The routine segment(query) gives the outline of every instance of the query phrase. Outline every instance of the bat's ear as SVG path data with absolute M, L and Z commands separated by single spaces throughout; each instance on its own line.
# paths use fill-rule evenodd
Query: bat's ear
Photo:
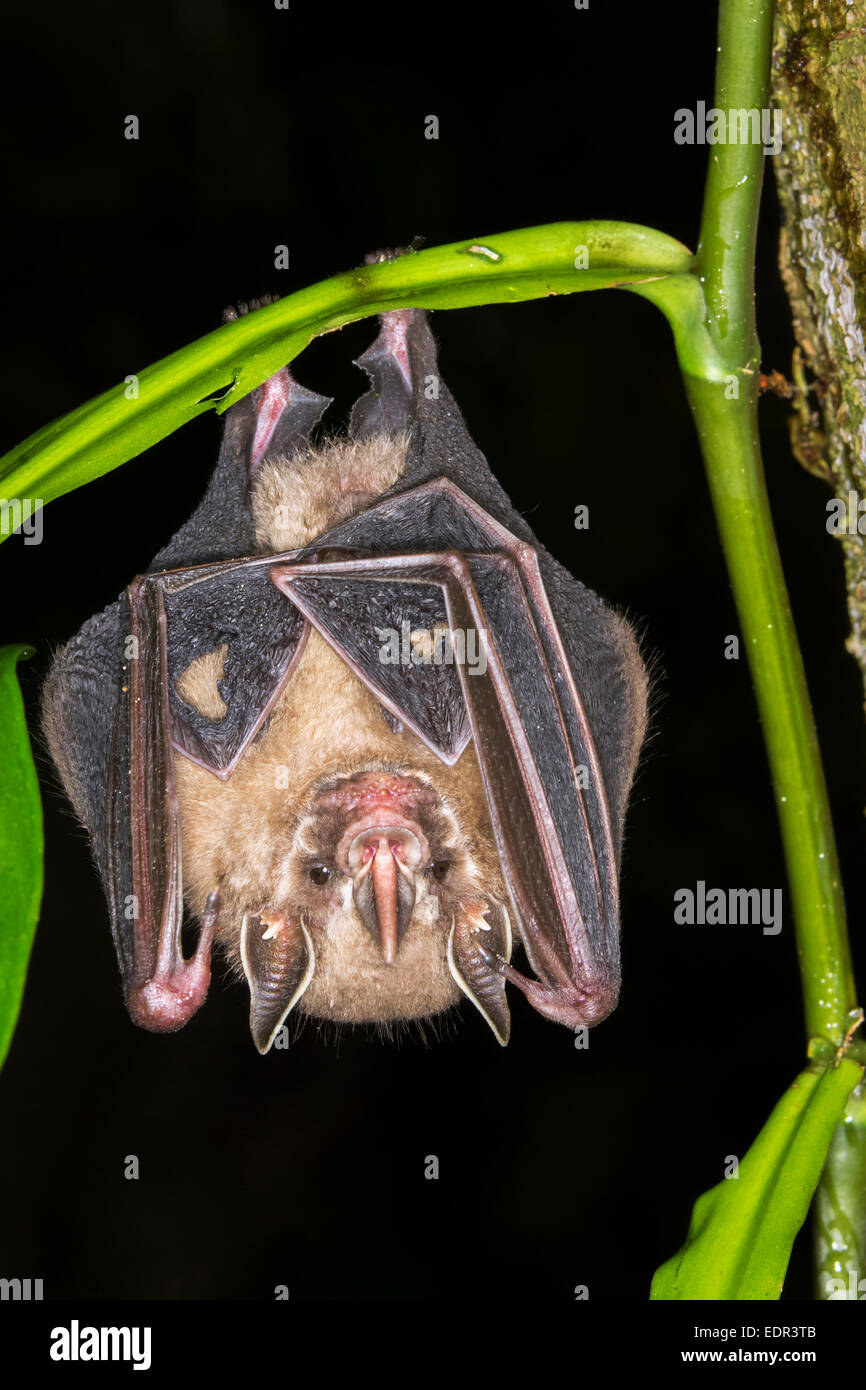
M 262 1056 L 268 1052 L 284 1020 L 308 987 L 315 969 L 315 955 L 311 939 L 302 921 L 264 911 L 244 916 L 240 943 L 241 957 L 251 994 L 250 1027 L 255 1045 Z
M 450 973 L 461 990 L 484 1017 L 501 1046 L 506 1046 L 510 1036 L 510 1012 L 505 991 L 505 981 L 497 963 L 511 961 L 512 938 L 509 914 L 503 905 L 485 901 L 475 902 L 462 902 L 453 921 L 447 948 L 447 956 Z

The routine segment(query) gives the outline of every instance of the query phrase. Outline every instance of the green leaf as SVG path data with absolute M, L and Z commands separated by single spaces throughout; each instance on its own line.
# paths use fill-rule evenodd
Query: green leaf
M 552 224 L 439 247 L 347 272 L 279 300 L 272 305 L 230 323 L 141 371 L 132 363 L 124 381 L 38 431 L 0 459 L 0 493 L 4 498 L 48 502 L 133 458 L 205 410 L 223 412 L 292 359 L 316 336 L 363 317 L 403 306 L 446 308 L 525 300 L 555 294 L 610 287 L 646 286 L 688 275 L 693 259 L 690 251 L 675 240 L 652 229 L 625 223 L 597 221 Z
M 653 1300 L 776 1300 L 780 1296 L 793 1242 L 806 1216 L 828 1152 L 833 1133 L 848 1097 L 864 1070 L 849 1058 L 833 1066 L 810 1065 L 789 1088 L 739 1165 L 739 1177 L 726 1179 L 699 1197 L 695 1204 L 686 1245 L 656 1272 L 650 1293 Z
M 4 1061 L 19 1013 L 30 952 L 41 901 L 43 877 L 43 838 L 41 804 L 37 779 L 30 748 L 23 703 L 15 669 L 19 658 L 32 655 L 32 648 L 16 645 L 0 647 L 0 724 L 3 752 L 0 762 L 0 1066 Z

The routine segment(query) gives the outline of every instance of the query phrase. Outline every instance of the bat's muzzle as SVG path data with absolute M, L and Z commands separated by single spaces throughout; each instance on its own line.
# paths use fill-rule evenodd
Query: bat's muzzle
M 365 927 L 379 944 L 386 964 L 393 964 L 401 941 L 409 925 L 415 902 L 415 872 L 422 863 L 424 852 L 419 837 L 407 827 L 393 824 L 369 826 L 358 833 L 350 842 L 347 856 L 350 871 L 353 877 L 353 901 Z

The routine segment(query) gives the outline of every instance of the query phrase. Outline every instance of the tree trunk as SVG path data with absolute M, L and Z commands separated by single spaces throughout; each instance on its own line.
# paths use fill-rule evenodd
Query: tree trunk
M 793 449 L 803 465 L 831 483 L 842 506 L 837 511 L 844 554 L 851 633 L 846 644 L 866 679 L 866 341 L 866 82 L 866 0 L 776 0 L 772 96 L 782 111 L 782 147 L 774 163 L 783 214 L 780 263 L 793 314 L 798 348 L 794 370 L 797 410 L 792 422 Z M 859 1298 L 866 1288 L 866 1098 L 858 1086 L 839 1127 L 815 1198 L 817 1297 Z M 803 362 L 813 381 L 814 402 L 804 387 Z

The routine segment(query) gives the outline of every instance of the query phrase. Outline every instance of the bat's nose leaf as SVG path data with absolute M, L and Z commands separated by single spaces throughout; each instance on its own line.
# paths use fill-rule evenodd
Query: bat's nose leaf
M 510 1035 L 510 1013 L 505 992 L 505 981 L 495 964 L 498 959 L 509 960 L 511 952 L 511 933 L 509 916 L 503 905 L 481 902 L 459 904 L 450 933 L 448 945 L 448 965 L 455 982 L 483 1016 L 501 1045 L 506 1046 Z
M 240 946 L 242 962 L 251 993 L 250 1026 L 254 1043 L 262 1055 L 268 1052 L 284 1020 L 308 987 L 315 969 L 315 954 L 310 936 L 302 921 L 284 917 L 279 914 L 266 912 L 259 914 L 246 914 L 243 921 Z
M 353 887 L 353 902 L 366 929 L 380 946 L 385 964 L 392 965 L 412 916 L 416 896 L 413 875 L 402 870 L 388 842 L 387 834 L 383 833 L 369 846 L 374 852 L 356 876 Z

